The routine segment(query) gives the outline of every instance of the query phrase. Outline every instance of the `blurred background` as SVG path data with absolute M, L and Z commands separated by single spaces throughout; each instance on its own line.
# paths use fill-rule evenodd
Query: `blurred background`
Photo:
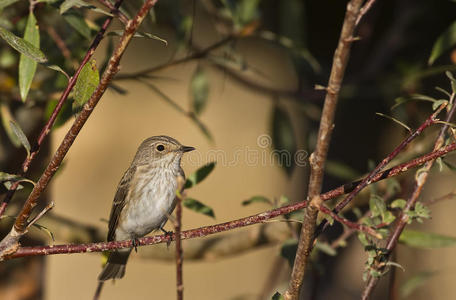
M 188 176 L 209 162 L 216 162 L 215 168 L 205 180 L 187 192 L 188 197 L 198 199 L 213 215 L 184 208 L 183 229 L 189 229 L 232 220 L 305 199 L 308 175 L 307 158 L 314 148 L 324 94 L 317 86 L 327 84 L 334 51 L 338 41 L 347 1 L 303 1 L 297 0 L 159 1 L 141 28 L 141 37 L 134 38 L 122 59 L 120 71 L 77 138 L 41 203 L 55 201 L 55 208 L 39 222 L 47 230 L 31 229 L 22 245 L 77 243 L 105 240 L 110 209 L 117 185 L 142 140 L 153 135 L 167 135 L 197 149 L 184 157 L 183 168 Z M 409 100 L 422 93 L 436 99 L 448 99 L 437 87 L 452 91 L 445 71 L 454 71 L 456 60 L 455 2 L 450 1 L 389 0 L 376 2 L 360 23 L 357 32 L 360 38 L 353 46 L 339 102 L 323 190 L 327 191 L 362 176 L 389 153 L 409 133 L 402 126 L 375 113 L 386 114 L 415 129 L 432 111 L 430 102 Z M 286 290 L 290 271 L 288 259 L 293 256 L 299 224 L 280 219 L 204 238 L 184 241 L 184 291 L 186 299 L 270 299 L 274 292 Z M 18 84 L 20 54 L 3 41 L 0 45 L 0 98 L 2 125 L 0 132 L 0 171 L 17 175 L 26 153 L 9 125 L 10 119 L 19 124 L 32 146 L 68 81 L 62 74 L 39 64 L 29 90 Z M 41 258 L 9 260 L 0 265 L 0 299 L 91 299 L 103 261 L 101 253 L 58 255 Z M 98 29 L 107 16 L 94 8 L 109 10 L 97 1 L 64 6 L 62 1 L 45 0 L 35 3 L 33 12 L 39 26 L 40 48 L 50 61 L 72 75 L 82 59 Z M 430 250 L 399 244 L 394 260 L 404 267 L 383 278 L 374 299 L 448 299 L 455 293 L 456 261 L 451 247 Z M 355 235 L 350 236 L 343 247 L 334 244 L 343 232 L 343 227 L 336 223 L 322 236 L 302 291 L 302 299 L 358 299 L 364 286 L 363 277 L 367 255 Z M 173 244 L 139 247 L 129 260 L 126 276 L 112 284 L 106 283 L 101 299 L 175 299 L 175 272 Z M 26 177 L 36 181 L 71 125 L 82 97 L 75 92 L 71 94 L 50 136 L 45 142 Z M 29 18 L 30 2 L 6 0 L 0 4 L 0 26 L 23 38 Z M 456 206 L 451 200 L 431 205 L 432 217 L 413 229 L 454 237 L 452 212 Z M 455 179 L 450 167 L 435 169 L 421 197 L 423 202 L 452 192 Z M 95 64 L 101 74 L 124 26 L 116 19 L 95 54 Z M 429 129 L 396 160 L 396 164 L 430 151 L 438 129 L 436 125 Z M 31 187 L 25 182 L 13 199 L 0 223 L 1 234 L 6 234 Z M 407 197 L 413 185 L 414 172 L 410 171 L 393 182 L 398 186 L 391 199 Z M 355 205 L 362 211 L 368 210 L 369 188 L 345 214 L 355 219 Z M 125 1 L 121 12 L 133 17 L 142 1 Z M 298 213 L 286 218 L 299 221 L 302 215 Z M 376 189 L 386 190 L 386 184 L 377 184 Z M 5 195 L 7 188 L 2 186 L 0 192 Z

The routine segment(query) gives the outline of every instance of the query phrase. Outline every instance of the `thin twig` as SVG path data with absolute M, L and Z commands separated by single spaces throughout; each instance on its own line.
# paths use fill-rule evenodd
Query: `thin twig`
M 414 209 L 422 190 L 428 178 L 429 172 L 435 161 L 435 159 L 427 162 L 417 173 L 415 177 L 415 186 L 411 195 L 408 199 L 404 208 L 398 218 L 394 228 L 389 235 L 386 245 L 387 254 L 390 254 L 396 246 L 399 238 L 409 220 L 408 212 Z M 369 299 L 380 278 L 371 276 L 362 294 L 362 299 L 365 300 Z M 441 129 L 434 145 L 433 151 L 441 149 L 445 142 L 445 134 L 450 126 L 446 123 Z M 445 122 L 449 124 L 456 110 L 456 106 L 454 102 L 456 95 L 454 92 L 450 99 L 451 109 L 448 111 Z M 384 265 L 376 267 L 380 270 L 384 268 Z
M 39 198 L 46 188 L 51 179 L 60 166 L 65 156 L 82 128 L 113 78 L 118 71 L 119 62 L 134 34 L 152 6 L 154 6 L 157 0 L 147 0 L 143 5 L 134 19 L 129 21 L 121 38 L 98 85 L 96 89 L 77 117 L 40 178 L 34 187 L 18 216 L 14 225 L 10 232 L 0 243 L 0 258 L 15 251 L 19 246 L 19 240 L 26 232 L 26 227 L 27 221 L 38 202 Z M 119 0 L 115 5 L 119 5 L 122 0 Z
M 264 222 L 281 215 L 287 214 L 307 207 L 307 200 L 289 205 L 243 218 L 219 224 L 184 231 L 180 234 L 182 239 L 198 238 L 242 227 Z M 92 252 L 98 252 L 132 247 L 131 239 L 124 241 L 119 241 L 81 244 L 75 245 L 70 244 L 47 246 L 21 247 L 15 252 L 1 258 L 4 260 L 28 256 L 35 256 Z M 374 177 L 372 182 L 376 182 L 380 180 L 398 175 L 408 170 L 445 155 L 448 153 L 456 150 L 456 142 L 415 159 L 392 168 L 381 173 Z M 175 239 L 175 234 L 173 235 L 158 235 L 149 237 L 145 237 L 138 239 L 138 246 L 157 244 L 166 242 L 167 243 Z M 352 183 L 337 188 L 326 193 L 320 195 L 321 201 L 326 201 L 332 199 L 345 193 L 352 187 Z
M 321 117 L 320 125 L 315 152 L 310 155 L 310 167 L 311 171 L 308 190 L 308 198 L 311 201 L 309 206 L 306 210 L 293 268 L 288 288 L 283 297 L 288 300 L 294 300 L 298 299 L 299 292 L 303 279 L 309 256 L 314 243 L 314 236 L 318 211 L 318 206 L 319 196 L 322 186 L 324 171 L 324 167 L 329 147 L 332 130 L 334 126 L 334 118 L 341 86 L 348 60 L 354 32 L 356 26 L 355 23 L 363 0 L 351 0 L 347 5 L 347 9 L 337 48 L 334 55 L 333 62 L 323 109 Z
M 177 300 L 183 300 L 183 288 L 184 290 L 183 281 L 183 254 L 181 238 L 182 216 L 182 194 L 178 192 L 177 197 L 176 210 L 175 235 L 176 238 L 175 243 L 176 252 L 175 256 L 176 262 L 176 288 Z
M 111 13 L 118 17 L 121 22 L 126 26 L 129 20 L 127 16 L 123 13 L 114 5 L 108 0 L 98 0 L 99 2 L 105 6 L 110 9 Z
M 49 119 L 41 131 L 35 144 L 32 148 L 30 155 L 24 160 L 20 174 L 21 177 L 27 172 L 32 162 L 38 153 L 44 140 L 50 132 L 60 111 L 74 86 L 81 71 L 85 64 L 90 60 L 103 37 L 108 27 L 112 21 L 113 17 L 108 17 L 105 21 L 95 37 L 79 67 L 70 79 L 66 88 L 60 98 Z M 19 182 L 14 182 L 8 191 L 0 206 L 0 216 L 3 214 L 7 206 L 19 185 Z M 115 7 L 119 7 L 123 0 L 116 0 Z
M 356 21 L 356 27 L 367 12 L 368 12 L 375 2 L 377 0 L 367 0 L 369 1 L 365 4 L 363 6 L 360 11 L 360 12 Z

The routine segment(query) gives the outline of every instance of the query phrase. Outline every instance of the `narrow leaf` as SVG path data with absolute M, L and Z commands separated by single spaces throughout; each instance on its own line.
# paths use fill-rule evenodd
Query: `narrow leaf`
M 24 54 L 21 53 L 20 57 L 19 66 L 19 85 L 21 98 L 23 102 L 25 102 L 37 67 L 37 62 Z M 35 47 L 39 49 L 40 45 L 40 35 L 35 16 L 30 12 L 25 29 L 24 36 L 24 41 L 28 42 Z
M 63 16 L 64 20 L 71 26 L 79 33 L 84 37 L 87 39 L 91 39 L 91 31 L 87 23 L 83 17 L 79 14 L 75 12 L 71 12 L 69 13 L 65 13 Z
M 0 10 L 4 9 L 6 7 L 15 3 L 19 1 L 20 0 L 4 0 L 0 1 Z
M 418 288 L 424 284 L 434 275 L 435 275 L 435 272 L 423 271 L 425 272 L 420 272 L 414 275 L 407 279 L 407 281 L 401 286 L 400 290 L 400 294 L 403 299 L 407 298 Z
M 272 139 L 274 148 L 273 153 L 274 156 L 277 157 L 279 163 L 285 170 L 288 176 L 292 176 L 291 175 L 295 166 L 295 162 L 294 160 L 297 149 L 296 141 L 294 132 L 291 120 L 287 112 L 283 109 L 280 106 L 276 105 L 273 112 L 272 123 Z
M 184 188 L 190 188 L 198 184 L 206 178 L 213 170 L 216 164 L 215 162 L 211 162 L 198 169 L 198 170 L 190 175 L 187 179 Z
M 31 148 L 30 144 L 26 136 L 18 124 L 12 120 L 10 120 L 10 126 L 13 132 L 27 151 L 27 157 L 29 157 Z
M 82 0 L 66 0 L 61 4 L 60 9 L 60 14 L 63 14 L 73 7 L 90 9 L 96 12 L 97 12 L 110 16 L 112 16 L 112 14 L 94 6 Z
M 199 115 L 205 107 L 206 105 L 209 93 L 209 83 L 206 74 L 203 69 L 197 68 L 191 79 L 190 86 L 190 90 L 192 102 L 192 108 L 196 115 Z
M 1 27 L 0 28 L 0 37 L 4 39 L 9 45 L 19 52 L 27 56 L 40 63 L 47 62 L 47 59 L 41 50 L 30 43 L 19 37 L 15 35 L 9 31 Z
M 455 45 L 456 45 L 456 22 L 453 22 L 438 38 L 434 44 L 428 62 L 429 65 L 432 65 L 435 61 L 438 58 L 445 52 L 451 48 Z
M 70 102 L 66 101 L 63 105 L 63 106 L 56 118 L 54 125 L 54 128 L 57 128 L 65 124 L 73 115 L 72 106 Z M 56 106 L 58 102 L 58 100 L 50 100 L 47 104 L 45 111 L 45 119 L 49 119 Z
M 290 267 L 292 267 L 294 263 L 294 260 L 295 258 L 298 245 L 298 241 L 295 239 L 290 239 L 286 241 L 285 241 L 281 248 L 280 252 L 281 256 L 285 258 L 288 262 Z
M 12 129 L 10 125 L 10 121 L 14 121 L 14 119 L 9 108 L 6 103 L 2 102 L 0 102 L 0 114 L 2 122 L 4 129 L 13 145 L 16 147 L 20 147 L 21 146 L 21 142 L 15 134 Z
M 73 111 L 76 112 L 80 110 L 84 104 L 88 101 L 95 90 L 99 83 L 99 73 L 94 59 L 92 59 L 86 63 L 82 69 L 78 78 L 77 79 L 74 89 L 74 96 Z
M 135 38 L 145 38 L 157 40 L 165 44 L 165 46 L 168 46 L 168 41 L 156 35 L 150 33 L 137 31 L 133 36 Z M 122 36 L 124 32 L 123 30 L 114 30 L 116 31 L 112 31 L 107 34 L 109 36 Z
M 186 207 L 198 213 L 200 213 L 206 215 L 210 217 L 215 218 L 215 215 L 213 209 L 210 207 L 195 199 L 191 198 L 186 198 L 183 202 L 182 204 Z
M 456 245 L 456 238 L 454 237 L 441 235 L 439 234 L 418 231 L 412 230 L 404 230 L 399 239 L 400 242 L 408 246 L 418 248 L 426 248 L 424 249 L 435 248 L 446 247 Z
M 263 196 L 254 196 L 248 199 L 243 201 L 242 204 L 244 206 L 249 205 L 253 203 L 266 203 L 272 205 L 274 204 L 267 198 Z
M 0 172 L 0 182 L 27 182 L 32 184 L 33 186 L 36 183 L 31 180 L 20 176 L 19 175 L 2 172 Z

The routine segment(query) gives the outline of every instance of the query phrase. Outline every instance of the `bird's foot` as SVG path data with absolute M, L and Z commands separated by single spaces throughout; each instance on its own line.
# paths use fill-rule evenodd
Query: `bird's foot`
M 132 244 L 134 248 L 136 253 L 137 253 L 137 247 L 139 244 L 139 240 L 137 238 L 133 238 L 135 239 L 132 239 Z
M 160 226 L 160 230 L 165 234 L 165 238 L 169 238 L 167 240 L 167 247 L 169 247 L 171 243 L 172 239 L 173 233 L 172 231 L 168 231 L 161 227 Z

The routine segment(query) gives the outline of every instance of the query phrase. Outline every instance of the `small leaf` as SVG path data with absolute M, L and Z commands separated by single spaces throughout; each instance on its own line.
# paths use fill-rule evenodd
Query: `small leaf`
M 60 14 L 63 14 L 71 8 L 73 7 L 90 9 L 96 12 L 98 12 L 109 16 L 113 16 L 112 14 L 94 6 L 82 0 L 66 0 L 61 4 L 60 9 Z
M 4 129 L 13 145 L 16 147 L 20 147 L 21 146 L 21 142 L 15 134 L 12 129 L 10 125 L 10 120 L 14 121 L 14 119 L 9 108 L 5 102 L 0 102 L 0 114 L 2 122 Z
M 76 82 L 74 89 L 74 96 L 73 111 L 76 112 L 80 110 L 85 103 L 89 100 L 99 83 L 99 73 L 94 59 L 89 60 L 83 67 Z
M 254 196 L 248 199 L 243 201 L 242 204 L 244 206 L 251 205 L 249 204 L 256 203 L 266 203 L 272 205 L 273 205 L 272 201 L 267 198 L 263 196 Z
M 3 172 L 0 172 L 0 182 L 27 182 L 32 184 L 33 186 L 36 183 L 31 180 L 20 176 L 15 174 L 11 174 Z
M 183 205 L 188 208 L 198 213 L 200 213 L 206 215 L 210 217 L 215 218 L 215 215 L 213 209 L 210 207 L 195 199 L 190 198 L 186 198 L 183 202 Z
M 50 69 L 57 71 L 64 75 L 68 80 L 70 80 L 70 76 L 60 67 L 57 65 L 55 65 L 46 63 L 43 65 Z
M 402 209 L 404 208 L 406 204 L 406 200 L 402 199 L 397 199 L 393 201 L 392 200 L 391 206 L 390 204 L 391 208 L 397 208 Z
M 202 69 L 198 67 L 193 75 L 191 79 L 190 85 L 190 89 L 192 101 L 192 108 L 196 115 L 199 115 L 205 107 L 206 105 L 209 93 L 209 85 L 208 80 L 206 74 Z
M 370 196 L 369 207 L 371 211 L 372 217 L 375 217 L 384 215 L 386 211 L 386 205 L 383 199 L 377 195 L 373 194 Z
M 337 255 L 337 251 L 328 244 L 329 243 L 323 242 L 319 242 L 317 239 L 315 246 L 315 248 L 326 254 L 330 256 L 335 256 Z
M 407 279 L 407 280 L 400 288 L 400 292 L 401 298 L 407 298 L 418 288 L 427 282 L 430 278 L 436 274 L 435 272 L 423 271 L 425 272 L 420 272 L 414 275 Z
M 290 239 L 286 241 L 285 241 L 281 248 L 280 252 L 281 256 L 285 258 L 288 262 L 290 267 L 292 267 L 294 263 L 295 258 L 298 245 L 298 241 L 295 239 Z
M 6 7 L 15 3 L 19 1 L 20 0 L 4 0 L 0 1 L 0 10 L 2 10 Z
M 456 245 L 456 238 L 454 237 L 446 236 L 438 234 L 418 231 L 412 230 L 404 230 L 399 239 L 399 242 L 411 247 L 428 249 L 431 248 L 436 248 L 452 246 Z
M 19 66 L 19 81 L 20 93 L 22 101 L 25 102 L 37 67 L 37 62 L 31 58 L 21 53 L 20 57 Z M 24 41 L 28 42 L 35 47 L 39 49 L 40 45 L 40 35 L 35 16 L 30 11 L 25 29 L 24 36 Z
M 272 296 L 271 300 L 284 300 L 285 298 L 278 292 L 277 292 Z
M 61 126 L 67 122 L 73 115 L 72 106 L 70 102 L 66 101 L 58 114 L 53 126 L 57 128 Z M 50 100 L 47 104 L 45 111 L 45 116 L 46 120 L 48 120 L 52 114 L 58 102 L 58 100 Z
M 157 40 L 164 43 L 166 47 L 167 45 L 168 47 L 168 41 L 156 35 L 150 33 L 137 31 L 133 36 L 135 38 L 147 38 L 155 40 Z M 123 30 L 114 30 L 116 31 L 112 31 L 107 34 L 109 36 L 121 36 L 125 33 L 124 32 Z
M 442 104 L 447 103 L 448 103 L 448 101 L 443 99 L 435 101 L 432 105 L 432 108 L 434 111 L 438 109 Z
M 361 176 L 361 174 L 357 171 L 346 164 L 341 162 L 329 160 L 327 160 L 325 164 L 325 171 L 332 176 L 345 180 L 352 180 Z
M 438 38 L 434 44 L 428 62 L 429 65 L 432 65 L 435 61 L 438 58 L 445 52 L 451 48 L 455 45 L 456 45 L 456 22 L 453 22 Z
M 405 128 L 407 131 L 412 132 L 410 127 L 408 126 L 404 123 L 393 117 L 386 115 L 382 113 L 376 112 L 376 115 L 378 115 L 391 120 Z
M 216 164 L 214 161 L 203 166 L 189 176 L 186 181 L 184 188 L 187 189 L 192 187 L 198 184 L 206 178 L 213 170 Z
M 15 35 L 9 31 L 1 27 L 0 28 L 0 35 L 9 45 L 22 54 L 27 56 L 40 63 L 44 63 L 48 61 L 46 57 L 41 50 L 30 43 L 19 37 Z
M 286 110 L 282 109 L 280 106 L 276 105 L 273 112 L 272 123 L 272 139 L 274 148 L 273 152 L 273 156 L 277 157 L 279 163 L 285 170 L 288 176 L 292 176 L 291 175 L 295 166 L 294 159 L 297 148 L 295 136 L 291 120 Z
M 69 13 L 65 13 L 63 16 L 64 20 L 71 26 L 79 33 L 84 37 L 87 39 L 91 39 L 91 31 L 87 23 L 84 18 L 80 14 L 73 11 Z
M 10 126 L 13 132 L 27 151 L 27 157 L 29 157 L 31 148 L 30 144 L 26 136 L 18 124 L 12 120 L 10 120 Z
M 40 230 L 44 231 L 52 240 L 53 241 L 55 241 L 54 234 L 46 227 L 42 225 L 35 223 L 34 223 L 31 225 L 39 229 Z

